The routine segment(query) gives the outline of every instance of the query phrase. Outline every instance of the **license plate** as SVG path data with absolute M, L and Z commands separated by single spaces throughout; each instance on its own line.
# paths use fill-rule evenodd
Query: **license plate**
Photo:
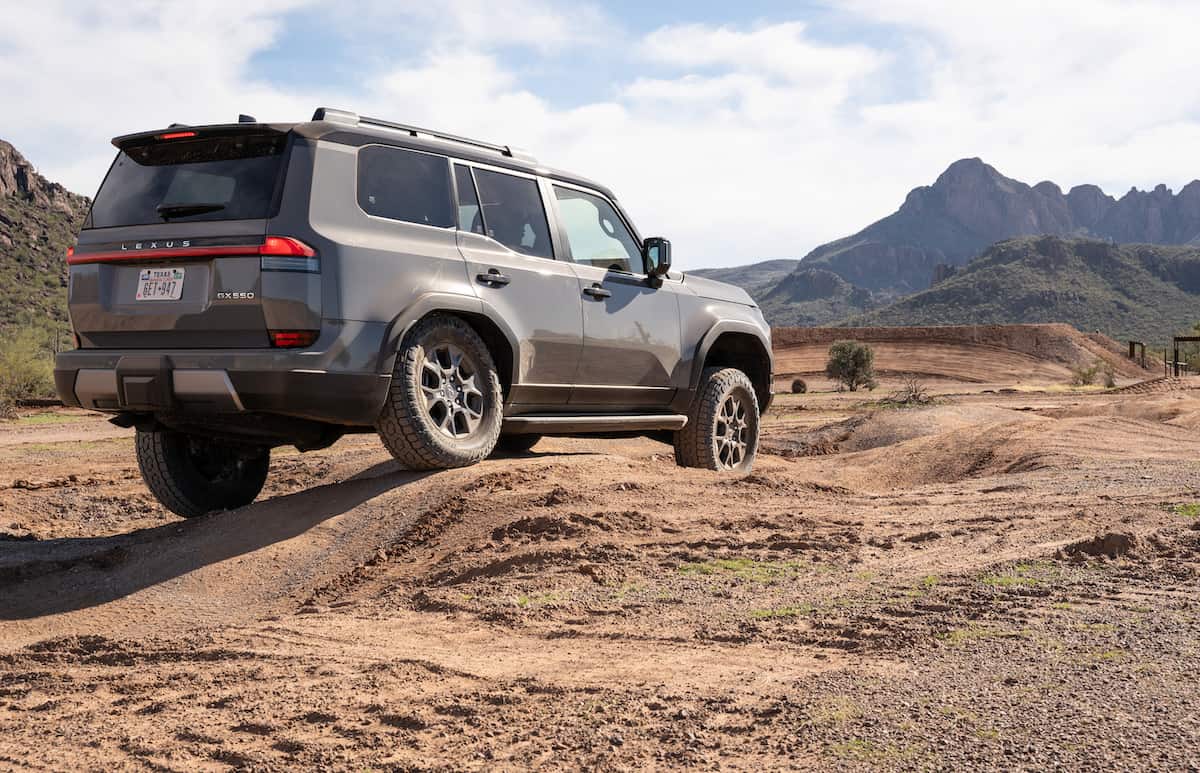
M 185 270 L 178 268 L 168 268 L 166 269 L 144 269 L 140 271 L 135 300 L 140 301 L 177 300 L 181 299 Z

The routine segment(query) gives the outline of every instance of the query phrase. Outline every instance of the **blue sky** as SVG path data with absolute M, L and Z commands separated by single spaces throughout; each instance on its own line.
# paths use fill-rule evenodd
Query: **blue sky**
M 1200 4 L 1175 0 L 1010 0 L 1004 4 L 906 0 L 584 3 L 555 0 L 445 0 L 437 4 L 410 1 L 208 0 L 203 3 L 142 0 L 120 3 L 42 0 L 8 9 L 0 37 L 0 91 L 10 109 L 0 121 L 0 137 L 15 143 L 47 176 L 85 194 L 93 193 L 111 159 L 110 136 L 169 124 L 223 122 L 244 111 L 264 120 L 303 120 L 318 105 L 336 106 L 530 148 L 545 162 L 601 179 L 616 190 L 644 232 L 671 237 L 684 267 L 729 265 L 776 257 L 800 257 L 819 243 L 846 235 L 893 211 L 912 187 L 929 183 L 956 158 L 978 155 L 1008 175 L 1031 183 L 1050 178 L 1064 187 L 1093 182 L 1116 194 L 1162 182 L 1177 189 L 1197 175 L 1186 161 L 1200 138 L 1200 79 L 1194 78 L 1193 31 L 1200 26 Z

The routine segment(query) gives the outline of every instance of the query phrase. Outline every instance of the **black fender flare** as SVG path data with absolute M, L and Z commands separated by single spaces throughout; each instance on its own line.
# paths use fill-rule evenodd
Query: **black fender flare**
M 381 373 L 391 374 L 400 345 L 405 335 L 418 321 L 434 312 L 458 313 L 486 318 L 498 328 L 507 341 L 512 354 L 511 371 L 514 383 L 518 380 L 520 350 L 517 337 L 510 327 L 491 305 L 484 302 L 477 297 L 450 293 L 425 293 L 389 323 L 381 347 L 379 360 Z
M 712 347 L 721 335 L 727 333 L 735 333 L 748 334 L 757 340 L 761 346 L 767 361 L 767 395 L 771 393 L 774 368 L 773 352 L 770 339 L 764 336 L 762 329 L 750 323 L 737 320 L 719 320 L 710 327 L 698 344 L 693 360 L 689 385 L 693 393 L 699 389 L 706 359 Z

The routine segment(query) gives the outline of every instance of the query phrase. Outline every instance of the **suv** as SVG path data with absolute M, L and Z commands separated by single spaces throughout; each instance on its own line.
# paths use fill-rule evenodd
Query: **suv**
M 742 289 L 672 271 L 669 241 L 640 237 L 609 189 L 578 176 L 545 168 L 519 150 L 322 107 L 304 124 L 265 124 L 243 115 L 236 124 L 173 127 L 114 138 L 118 151 L 69 258 L 69 311 L 79 347 L 57 357 L 54 380 L 64 404 L 115 413 L 114 424 L 136 427 L 136 453 L 146 485 L 167 508 L 185 518 L 249 504 L 265 484 L 271 447 L 291 444 L 304 451 L 328 447 L 345 433 L 376 431 L 402 467 L 423 470 L 470 465 L 500 451 L 525 452 L 543 435 L 644 434 L 672 442 L 679 465 L 747 472 L 755 459 L 760 414 L 771 401 L 772 358 L 769 326 Z

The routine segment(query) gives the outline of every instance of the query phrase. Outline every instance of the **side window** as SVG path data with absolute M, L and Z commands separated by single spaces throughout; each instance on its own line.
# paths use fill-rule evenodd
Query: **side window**
M 554 189 L 562 222 L 566 233 L 573 261 L 611 270 L 641 273 L 644 269 L 641 253 L 636 242 L 612 206 L 603 198 L 576 190 L 555 186 Z
M 457 208 L 459 229 L 481 234 L 485 233 L 479 201 L 470 169 L 460 164 L 454 164 L 455 179 L 458 196 L 458 203 Z
M 451 191 L 448 160 L 443 157 L 383 146 L 368 146 L 359 151 L 357 196 L 359 206 L 370 215 L 436 227 L 453 227 L 456 223 Z
M 475 177 L 481 202 L 487 235 L 516 252 L 538 257 L 553 258 L 553 253 L 546 216 L 537 185 L 534 180 L 481 169 L 474 169 Z

